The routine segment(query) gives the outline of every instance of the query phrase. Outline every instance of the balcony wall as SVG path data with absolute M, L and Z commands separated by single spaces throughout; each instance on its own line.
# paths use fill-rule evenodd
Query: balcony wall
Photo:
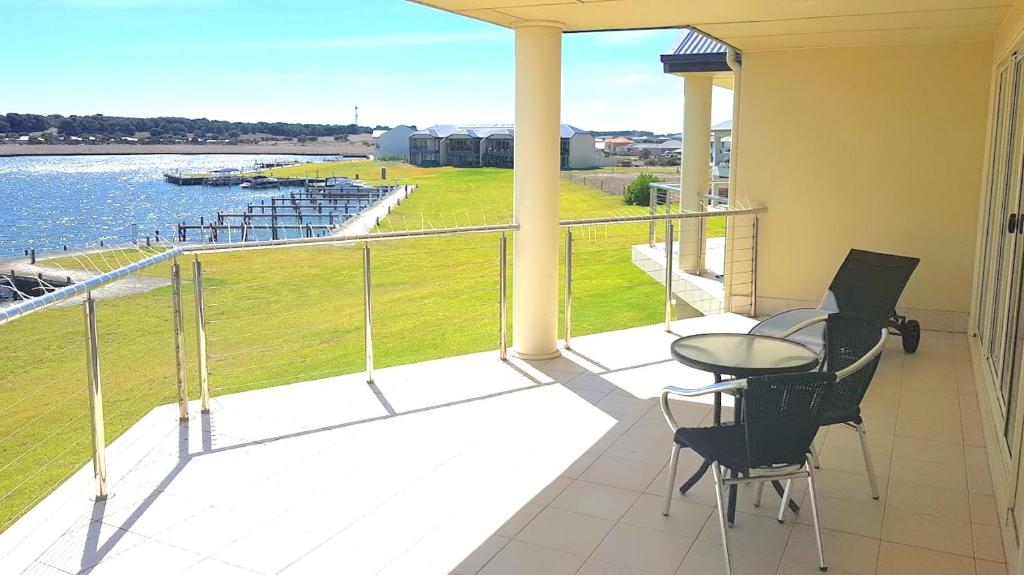
M 744 53 L 740 148 L 736 167 L 740 183 L 739 200 L 772 206 L 773 216 L 760 230 L 758 294 L 762 313 L 806 301 L 817 302 L 848 249 L 854 247 L 918 256 L 923 259 L 901 302 L 929 329 L 964 330 L 969 306 L 986 129 L 992 58 L 990 42 L 845 48 Z

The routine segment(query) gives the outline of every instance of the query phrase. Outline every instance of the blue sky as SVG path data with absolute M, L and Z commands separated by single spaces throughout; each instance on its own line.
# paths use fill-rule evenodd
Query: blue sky
M 361 124 L 499 123 L 513 121 L 514 43 L 513 31 L 398 0 L 13 0 L 2 0 L 4 47 L 0 52 L 0 67 L 5 77 L 0 112 L 15 112 L 141 116 L 170 115 L 232 120 L 349 123 L 358 104 Z M 662 73 L 658 56 L 671 45 L 677 31 L 648 31 L 564 35 L 562 120 L 588 130 L 644 129 L 659 132 L 679 132 L 682 124 L 683 80 Z M 730 118 L 731 92 L 715 89 L 714 121 Z

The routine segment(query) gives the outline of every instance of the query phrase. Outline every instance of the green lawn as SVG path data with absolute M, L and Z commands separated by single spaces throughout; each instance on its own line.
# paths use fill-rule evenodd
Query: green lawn
M 217 395 L 364 370 L 362 246 L 324 246 L 206 254 L 201 257 L 205 267 L 211 387 Z M 82 311 L 80 304 L 42 311 L 0 327 L 0 345 L 6 357 L 0 368 L 0 531 L 90 458 Z M 498 343 L 498 234 L 372 242 L 375 364 L 378 368 L 452 355 L 496 349 Z M 140 295 L 97 301 L 107 441 L 113 440 L 155 406 L 176 400 L 170 288 L 161 288 Z M 580 229 L 575 234 L 573 334 L 577 335 L 657 323 L 662 320 L 663 288 L 630 263 L 630 246 L 647 240 L 645 223 Z M 509 222 L 512 206 L 512 171 L 497 169 L 417 168 L 401 164 L 360 161 L 318 165 L 320 170 L 374 181 L 384 164 L 389 176 L 418 188 L 381 226 L 383 230 Z M 563 219 L 626 213 L 620 198 L 562 181 L 560 199 Z M 194 312 L 191 281 L 184 286 L 190 395 L 196 397 Z M 274 175 L 302 174 L 302 165 L 271 170 Z M 166 277 L 170 265 L 160 265 L 143 273 Z M 190 258 L 180 262 L 190 279 Z M 63 257 L 64 266 L 76 263 Z

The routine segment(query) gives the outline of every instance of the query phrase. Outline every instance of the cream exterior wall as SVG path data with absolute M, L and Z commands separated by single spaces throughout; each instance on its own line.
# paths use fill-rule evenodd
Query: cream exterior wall
M 847 251 L 853 247 L 922 257 L 921 264 L 901 300 L 903 307 L 966 313 L 969 308 L 987 117 L 992 45 L 988 42 L 756 52 L 743 54 L 742 161 L 733 165 L 743 182 L 735 201 L 770 207 L 759 228 L 758 297 L 818 302 Z

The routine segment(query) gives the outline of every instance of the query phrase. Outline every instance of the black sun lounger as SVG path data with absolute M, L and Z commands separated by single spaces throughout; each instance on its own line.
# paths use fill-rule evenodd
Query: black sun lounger
M 818 308 L 803 308 L 785 311 L 763 321 L 753 328 L 750 333 L 766 335 L 782 335 L 805 321 L 835 312 L 852 313 L 869 318 L 895 331 L 901 336 L 904 350 L 911 354 L 917 350 L 920 340 L 920 324 L 896 313 L 895 309 L 903 291 L 921 259 L 917 258 L 851 249 L 832 281 Z M 788 336 L 819 350 L 824 346 L 823 322 L 819 322 Z

